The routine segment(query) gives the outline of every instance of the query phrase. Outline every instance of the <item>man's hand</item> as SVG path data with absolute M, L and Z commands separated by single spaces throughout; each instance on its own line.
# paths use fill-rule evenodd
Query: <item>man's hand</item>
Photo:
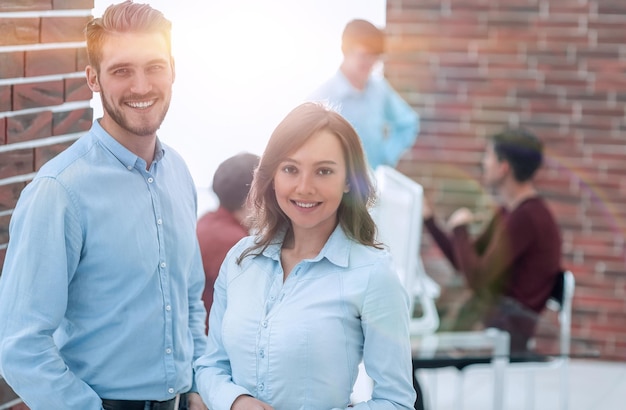
M 198 393 L 187 393 L 187 397 L 188 409 L 191 410 L 208 410 L 206 406 Z
M 247 395 L 241 395 L 236 398 L 231 407 L 231 410 L 274 410 L 273 407 L 251 396 Z
M 447 227 L 451 230 L 459 226 L 471 224 L 474 220 L 474 216 L 472 212 L 467 208 L 460 208 L 453 213 L 449 218 L 447 222 Z

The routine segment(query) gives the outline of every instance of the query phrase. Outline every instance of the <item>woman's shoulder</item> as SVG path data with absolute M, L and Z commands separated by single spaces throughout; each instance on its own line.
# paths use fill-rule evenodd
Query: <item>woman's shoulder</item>
M 383 245 L 376 247 L 355 242 L 354 241 L 350 249 L 350 264 L 354 266 L 387 266 L 391 268 L 392 264 L 392 258 L 388 249 Z

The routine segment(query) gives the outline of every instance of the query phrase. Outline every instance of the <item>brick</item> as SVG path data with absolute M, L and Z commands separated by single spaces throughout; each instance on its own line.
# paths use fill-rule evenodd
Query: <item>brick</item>
M 0 245 L 8 243 L 9 237 L 9 230 L 8 230 L 10 219 L 10 215 L 2 215 L 4 216 L 0 216 Z
M 2 117 L 1 119 L 0 117 L 0 145 L 2 145 L 6 144 L 6 126 L 7 120 L 6 122 L 6 117 Z
M 602 25 L 598 27 L 592 23 L 588 24 L 595 34 L 596 38 L 596 42 L 599 44 L 615 44 L 619 45 L 623 44 L 624 38 L 623 23 L 620 23 L 620 27 L 607 27 Z
M 0 53 L 0 79 L 24 77 L 24 52 L 18 51 L 10 52 Z
M 53 106 L 62 104 L 64 99 L 63 80 L 42 82 L 19 84 L 13 86 L 13 109 L 17 111 L 30 108 Z
M 38 43 L 39 39 L 39 18 L 0 18 L 0 46 L 30 44 Z
M 32 114 L 25 114 L 12 117 L 7 117 L 7 144 L 48 137 L 52 135 L 52 112 L 48 111 Z
M 67 142 L 39 147 L 35 148 L 34 152 L 35 160 L 35 171 L 37 171 L 48 161 L 64 150 L 71 145 L 75 141 L 69 141 Z
M 626 5 L 619 1 L 599 1 L 598 4 L 598 14 L 617 15 L 626 15 Z
M 65 102 L 83 101 L 87 101 L 92 99 L 93 94 L 91 90 L 88 86 L 85 78 L 72 78 L 68 79 L 65 79 Z
M 86 16 L 84 17 L 58 17 L 42 18 L 41 23 L 41 37 L 40 39 L 42 43 L 78 41 L 84 41 L 85 37 L 83 31 L 88 21 L 92 18 Z
M 21 192 L 27 183 L 22 182 L 17 183 L 3 185 L 0 185 L 0 211 L 5 211 L 14 209 L 17 202 L 19 198 Z
M 12 100 L 11 96 L 12 94 L 11 90 L 11 86 L 0 86 L 0 112 L 7 112 L 12 110 Z
M 94 0 L 52 0 L 52 8 L 56 10 L 63 9 L 94 9 Z
M 25 77 L 68 73 L 75 72 L 76 53 L 75 49 L 53 49 L 49 50 L 35 50 L 26 52 L 25 63 Z
M 0 12 L 32 11 L 37 10 L 47 10 L 51 9 L 51 4 L 50 0 L 3 0 L 0 3 Z
M 34 171 L 33 164 L 34 164 L 33 149 L 22 149 L 20 150 L 8 151 L 0 153 L 0 178 L 5 178 L 17 175 L 27 174 Z
M 88 131 L 92 125 L 93 111 L 90 107 L 89 109 L 76 110 L 67 112 L 60 112 L 54 113 L 52 128 L 53 135 L 60 135 L 84 131 Z

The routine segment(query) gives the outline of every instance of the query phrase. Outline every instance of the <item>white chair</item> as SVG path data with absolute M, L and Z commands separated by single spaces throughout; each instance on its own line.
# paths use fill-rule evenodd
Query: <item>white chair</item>
M 420 184 L 391 167 L 382 165 L 375 170 L 375 178 L 378 194 L 378 200 L 371 212 L 378 229 L 378 240 L 389 247 L 396 270 L 410 297 L 410 312 L 416 312 L 416 304 L 419 304 L 421 315 L 412 317 L 410 325 L 412 334 L 427 334 L 436 331 L 439 325 L 439 316 L 436 308 L 435 301 L 440 295 L 440 287 L 426 274 L 420 255 L 423 220 L 422 215 L 423 189 Z

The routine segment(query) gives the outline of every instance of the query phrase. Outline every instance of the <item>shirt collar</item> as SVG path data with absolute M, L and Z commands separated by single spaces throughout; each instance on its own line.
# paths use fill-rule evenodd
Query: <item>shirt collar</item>
M 335 76 L 335 84 L 337 92 L 343 95 L 349 95 L 353 94 L 360 95 L 366 92 L 370 86 L 372 80 L 371 76 L 367 78 L 364 88 L 360 90 L 353 86 L 343 72 L 339 69 L 338 69 Z
M 317 262 L 324 258 L 328 260 L 332 263 L 340 267 L 347 267 L 349 263 L 349 256 L 353 240 L 347 236 L 339 224 L 338 224 L 322 249 L 318 255 L 310 260 L 312 262 Z M 263 255 L 269 258 L 279 261 L 280 259 L 280 252 L 285 232 L 278 234 L 269 246 L 263 251 Z
M 94 121 L 94 122 L 91 130 L 104 147 L 112 153 L 127 169 L 132 169 L 140 158 L 121 144 L 106 131 L 101 127 L 99 120 Z M 157 137 L 156 141 L 154 161 L 157 162 L 163 158 L 165 154 L 165 150 L 159 139 Z

